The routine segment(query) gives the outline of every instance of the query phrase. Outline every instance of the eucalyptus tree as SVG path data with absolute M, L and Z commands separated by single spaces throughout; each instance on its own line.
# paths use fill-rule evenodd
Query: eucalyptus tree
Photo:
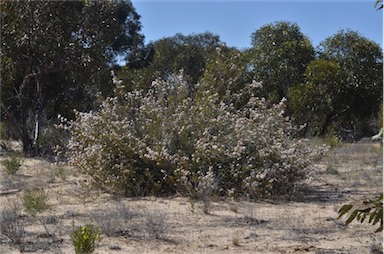
M 171 79 L 176 74 L 183 72 L 184 77 L 189 84 L 196 84 L 203 74 L 208 62 L 209 57 L 221 43 L 219 36 L 213 34 L 208 32 L 188 35 L 176 34 L 175 36 L 162 38 L 147 45 L 145 50 L 143 50 L 145 57 L 142 58 L 142 62 L 137 65 L 127 64 L 118 75 L 122 79 L 129 90 L 140 88 L 146 89 L 150 86 L 152 81 L 159 78 L 163 80 Z
M 307 124 L 308 135 L 325 135 L 331 132 L 347 139 L 355 139 L 375 133 L 375 119 L 382 103 L 383 73 L 382 51 L 378 44 L 362 36 L 358 32 L 347 30 L 342 30 L 336 34 L 326 39 L 320 43 L 318 60 L 312 61 L 305 70 L 305 82 L 296 85 L 289 89 L 290 109 L 298 124 Z
M 6 67 L 1 69 L 1 98 L 2 120 L 7 120 L 23 142 L 23 149 L 26 154 L 35 155 L 39 149 L 39 141 L 42 119 L 49 119 L 60 113 L 69 116 L 74 107 L 90 108 L 96 93 L 101 92 L 107 93 L 111 89 L 104 84 L 108 84 L 110 68 L 115 65 L 117 56 L 131 60 L 143 45 L 143 36 L 139 33 L 141 28 L 138 15 L 130 1 L 1 1 L 1 63 Z
M 325 133 L 327 129 L 331 124 L 336 123 L 340 132 L 345 134 L 351 133 L 353 138 L 369 134 L 369 121 L 376 118 L 383 98 L 383 61 L 382 50 L 378 44 L 364 37 L 355 31 L 349 30 L 342 30 L 334 35 L 326 39 L 320 43 L 320 59 L 335 62 L 340 66 L 339 75 L 339 83 L 336 89 L 332 89 L 332 94 L 336 95 L 333 104 L 333 109 L 327 116 L 322 128 L 322 133 Z
M 200 81 L 200 85 L 204 87 L 204 90 L 209 90 L 219 95 L 221 100 L 228 104 L 234 104 L 236 108 L 240 108 L 246 104 L 252 93 L 257 94 L 259 93 L 259 89 L 251 89 L 253 91 L 245 91 L 244 89 L 249 89 L 248 85 L 252 83 L 252 74 L 249 62 L 249 55 L 247 50 L 242 51 L 232 47 L 228 47 L 224 44 L 222 44 L 209 56 L 206 68 Z M 257 83 L 261 86 L 261 83 Z
M 314 60 L 315 52 L 310 40 L 301 31 L 299 26 L 295 23 L 281 21 L 262 26 L 252 34 L 251 62 L 254 70 L 254 79 L 263 82 L 263 89 L 266 97 L 270 100 L 276 102 L 287 96 L 287 92 L 288 88 L 303 81 L 303 75 L 307 66 L 311 60 Z
M 289 108 L 293 118 L 297 124 L 304 125 L 303 131 L 303 135 L 316 136 L 320 135 L 324 131 L 323 129 L 327 118 L 334 109 L 335 103 L 340 95 L 336 92 L 340 90 L 340 65 L 334 62 L 321 59 L 311 61 L 305 71 L 304 76 L 306 81 L 289 88 L 288 92 L 289 100 Z

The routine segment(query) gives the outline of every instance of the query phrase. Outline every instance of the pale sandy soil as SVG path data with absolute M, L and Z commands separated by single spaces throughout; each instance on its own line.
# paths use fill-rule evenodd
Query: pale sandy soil
M 20 248 L 25 252 L 42 253 L 75 253 L 71 244 L 70 235 L 73 221 L 77 226 L 89 223 L 102 224 L 102 239 L 94 253 L 278 253 L 314 253 L 321 254 L 344 253 L 382 253 L 383 233 L 374 233 L 376 227 L 355 222 L 347 226 L 338 217 L 337 211 L 345 203 L 372 197 L 372 193 L 382 192 L 383 166 L 380 144 L 349 144 L 334 150 L 332 154 L 317 164 L 317 172 L 310 188 L 293 198 L 296 201 L 254 202 L 217 199 L 212 203 L 209 215 L 203 212 L 203 204 L 198 202 L 193 209 L 187 198 L 183 197 L 158 198 L 152 197 L 136 199 L 116 198 L 84 189 L 81 184 L 82 178 L 73 168 L 60 168 L 43 159 L 25 159 L 22 167 L 14 177 L 9 177 L 0 169 L 0 209 L 5 209 L 16 203 L 22 216 L 21 221 L 25 233 L 19 247 L 11 243 L 8 237 L 0 234 L 0 253 L 21 253 Z M 21 203 L 25 190 L 44 190 L 48 195 L 49 209 L 32 217 L 25 212 Z M 2 154 L 0 159 L 4 159 L 7 154 Z

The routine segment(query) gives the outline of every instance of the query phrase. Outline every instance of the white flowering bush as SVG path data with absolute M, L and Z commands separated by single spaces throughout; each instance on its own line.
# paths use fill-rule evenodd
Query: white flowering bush
M 325 147 L 312 147 L 307 140 L 293 138 L 296 130 L 284 115 L 285 102 L 269 106 L 263 98 L 252 96 L 245 107 L 237 109 L 220 101 L 218 94 L 203 89 L 199 90 L 200 84 L 193 86 L 197 92 L 191 97 L 190 86 L 182 78 L 175 76 L 167 81 L 155 80 L 148 92 L 136 91 L 125 93 L 121 81 L 115 80 L 116 85 L 115 96 L 104 100 L 99 110 L 86 113 L 76 112 L 76 120 L 60 126 L 69 130 L 72 136 L 67 147 L 68 162 L 89 176 L 92 185 L 107 191 L 128 196 L 155 195 L 166 195 L 178 192 L 186 194 L 215 190 L 222 195 L 246 195 L 252 198 L 291 193 L 300 182 L 310 177 L 312 162 L 325 151 Z M 210 188 L 207 184 L 216 184 Z

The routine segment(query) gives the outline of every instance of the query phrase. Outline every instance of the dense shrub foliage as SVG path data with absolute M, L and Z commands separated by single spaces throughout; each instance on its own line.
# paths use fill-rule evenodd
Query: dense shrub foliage
M 296 130 L 284 115 L 285 100 L 275 105 L 268 105 L 264 99 L 252 95 L 244 108 L 237 109 L 220 101 L 218 94 L 203 89 L 199 90 L 199 84 L 193 86 L 196 92 L 192 97 L 189 90 L 191 86 L 180 77 L 175 76 L 167 81 L 155 80 L 147 92 L 137 91 L 123 93 L 124 88 L 120 81 L 116 81 L 115 97 L 110 97 L 103 101 L 99 110 L 86 113 L 76 112 L 76 120 L 61 125 L 71 132 L 72 136 L 69 142 L 67 154 L 69 163 L 77 167 L 83 172 L 90 176 L 90 184 L 104 190 L 129 196 L 152 195 L 164 195 L 180 192 L 185 194 L 198 193 L 209 188 L 211 184 L 215 184 L 220 195 L 246 195 L 253 198 L 284 194 L 294 191 L 297 184 L 309 177 L 313 160 L 317 158 L 325 151 L 325 147 L 312 147 L 307 139 L 294 139 Z M 260 83 L 254 82 L 249 87 L 259 87 Z

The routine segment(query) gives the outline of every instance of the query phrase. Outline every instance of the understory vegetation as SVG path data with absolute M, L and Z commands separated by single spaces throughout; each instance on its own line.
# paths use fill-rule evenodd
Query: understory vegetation
M 16 175 L 9 175 L 4 171 L 0 171 L 1 178 L 0 201 L 3 205 L 0 209 L 0 252 L 12 254 L 23 252 L 74 253 L 76 248 L 81 252 L 94 249 L 97 253 L 117 252 L 115 253 L 146 252 L 163 253 L 170 249 L 176 253 L 211 251 L 215 253 L 227 248 L 232 252 L 245 253 L 252 249 L 257 253 L 276 252 L 276 246 L 268 243 L 278 241 L 281 252 L 286 251 L 297 252 L 297 248 L 309 249 L 317 253 L 381 253 L 382 243 L 382 232 L 374 233 L 381 225 L 382 197 L 378 196 L 370 199 L 370 194 L 380 191 L 382 187 L 382 150 L 379 144 L 368 143 L 344 143 L 330 150 L 328 155 L 314 166 L 314 179 L 307 188 L 300 190 L 292 201 L 256 200 L 251 202 L 215 196 L 210 200 L 205 199 L 215 187 L 216 183 L 207 189 L 202 188 L 198 190 L 197 195 L 202 200 L 194 200 L 179 195 L 168 197 L 125 198 L 81 187 L 81 183 L 88 179 L 74 167 L 59 167 L 43 159 L 26 158 Z M 343 204 L 344 217 L 338 219 L 337 213 Z M 65 179 L 59 174 L 63 169 L 66 173 Z M 371 199 L 365 203 L 356 201 Z

